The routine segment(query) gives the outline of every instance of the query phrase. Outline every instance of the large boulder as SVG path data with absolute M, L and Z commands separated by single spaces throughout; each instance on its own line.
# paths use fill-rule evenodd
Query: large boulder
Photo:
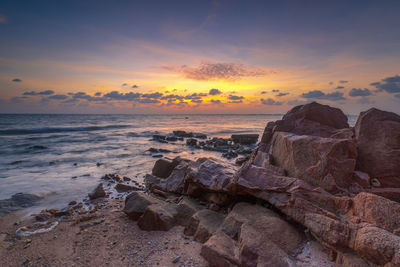
M 197 212 L 205 208 L 196 201 L 185 196 L 184 196 L 178 204 L 176 209 L 177 209 L 178 216 L 176 217 L 177 223 L 183 226 L 187 226 L 191 217 Z
M 194 240 L 199 242 L 204 243 L 211 237 L 211 235 L 215 233 L 223 221 L 224 217 L 223 215 L 217 212 L 212 211 L 208 209 L 203 210 L 199 211 L 192 216 L 189 221 L 184 231 L 185 235 L 194 236 Z
M 178 215 L 176 204 L 153 204 L 148 206 L 143 214 L 138 221 L 138 225 L 140 229 L 150 231 L 167 231 L 176 225 L 176 219 Z
M 179 160 L 177 159 L 172 160 L 164 158 L 156 161 L 154 166 L 152 170 L 152 174 L 155 176 L 162 178 L 167 178 L 171 173 L 175 167 L 177 164 L 178 166 Z
M 162 202 L 161 201 L 153 197 L 142 192 L 134 192 L 132 193 L 126 197 L 125 202 L 125 206 L 123 210 L 124 213 L 127 214 L 130 218 L 134 220 L 138 220 L 142 214 L 146 211 L 147 207 L 153 204 L 159 204 Z
M 377 109 L 373 108 L 360 114 L 355 127 L 355 131 L 358 151 L 357 168 L 359 170 L 368 173 L 373 178 L 377 178 L 383 187 L 400 187 L 400 116 L 394 113 L 379 110 Z
M 299 135 L 308 135 L 325 137 L 329 137 L 335 134 L 340 130 L 345 128 L 349 128 L 346 115 L 339 109 L 313 102 L 308 104 L 297 106 L 293 108 L 283 116 L 282 120 L 279 120 L 273 123 L 268 123 L 263 135 L 262 140 L 263 143 L 269 143 L 274 132 L 290 132 Z
M 356 163 L 357 153 L 356 145 L 354 141 L 350 139 L 342 139 L 326 138 L 315 136 L 296 135 L 291 133 L 281 132 L 275 132 L 271 142 L 270 155 L 272 163 L 284 169 L 288 176 L 299 178 L 306 181 L 310 184 L 316 186 L 320 186 L 329 191 L 337 191 L 338 188 L 346 189 L 352 184 L 352 177 Z
M 200 255 L 204 257 L 208 262 L 211 267 L 230 267 L 239 266 L 239 261 L 238 248 L 235 241 L 223 232 L 218 231 L 210 237 L 206 243 L 202 246 Z

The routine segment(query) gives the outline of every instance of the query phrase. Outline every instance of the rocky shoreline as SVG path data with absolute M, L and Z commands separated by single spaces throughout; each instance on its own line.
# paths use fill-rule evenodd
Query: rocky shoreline
M 43 236 L 50 236 L 68 226 L 76 232 L 72 242 L 81 234 L 99 235 L 97 230 L 106 224 L 122 239 L 118 242 L 137 242 L 128 238 L 133 231 L 136 237 L 156 233 L 155 239 L 168 236 L 183 246 L 177 250 L 182 254 L 163 259 L 162 254 L 170 255 L 163 249 L 141 261 L 132 261 L 135 257 L 127 254 L 122 262 L 105 250 L 102 256 L 107 255 L 109 264 L 122 264 L 132 266 L 380 266 L 400 266 L 400 116 L 394 113 L 373 109 L 361 113 L 354 128 L 348 126 L 346 117 L 340 109 L 314 103 L 293 108 L 281 120 L 267 124 L 260 142 L 250 156 L 234 164 L 213 158 L 201 158 L 194 161 L 181 158 L 161 158 L 156 161 L 151 174 L 145 176 L 145 187 L 135 184 L 130 178 L 112 174 L 104 175 L 103 180 L 83 202 L 73 203 L 61 210 L 45 210 L 24 224 L 29 226 L 15 225 L 3 218 L 2 225 L 8 224 L 8 232 L 2 234 L 2 248 L 1 261 L 13 263 L 18 262 L 8 254 L 22 253 Z M 215 139 L 200 141 L 207 136 L 179 131 L 167 136 L 152 136 L 157 141 L 173 142 L 175 138 L 185 138 L 187 145 L 202 149 L 222 147 L 233 156 L 246 144 L 253 143 L 258 136 L 234 137 L 227 141 Z M 125 224 L 120 230 L 112 223 L 116 213 Z M 95 257 L 85 262 L 74 260 L 75 265 L 95 264 Z M 63 260 L 57 258 L 55 265 L 64 265 Z M 39 229 L 50 229 L 42 233 L 36 234 Z M 26 264 L 35 266 L 31 258 Z M 93 250 L 102 245 L 93 243 Z M 65 236 L 70 230 L 65 230 L 61 235 Z M 109 240 L 106 234 L 103 240 Z M 60 224 L 51 229 L 55 223 Z M 108 264 L 99 262 L 101 266 Z

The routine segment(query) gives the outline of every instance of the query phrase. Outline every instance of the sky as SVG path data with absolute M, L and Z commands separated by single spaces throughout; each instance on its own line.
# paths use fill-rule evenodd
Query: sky
M 357 114 L 372 107 L 400 113 L 400 1 L 339 0 L 247 1 L 232 0 L 166 1 L 139 0 L 91 1 L 37 1 L 1 0 L 0 5 L 0 113 L 67 113 L 198 114 L 283 113 L 295 106 L 314 101 L 341 108 L 346 114 Z

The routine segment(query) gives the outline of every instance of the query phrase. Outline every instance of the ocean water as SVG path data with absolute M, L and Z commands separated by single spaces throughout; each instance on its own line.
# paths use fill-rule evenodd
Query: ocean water
M 178 156 L 194 159 L 200 157 L 221 157 L 221 153 L 192 149 L 183 142 L 164 144 L 151 140 L 152 134 L 167 134 L 175 130 L 182 130 L 206 134 L 210 137 L 228 137 L 232 134 L 239 133 L 256 133 L 261 135 L 267 122 L 280 119 L 283 115 L 8 115 L 2 114 L 0 120 L 0 199 L 5 199 L 18 192 L 38 194 L 45 197 L 40 206 L 59 208 L 65 206 L 69 201 L 82 199 L 94 188 L 104 174 L 109 173 L 118 173 L 131 178 L 141 183 L 145 174 L 150 173 L 156 159 L 148 152 L 148 148 L 163 148 L 173 151 L 163 155 L 172 158 Z M 354 118 L 350 117 L 350 124 L 354 124 Z

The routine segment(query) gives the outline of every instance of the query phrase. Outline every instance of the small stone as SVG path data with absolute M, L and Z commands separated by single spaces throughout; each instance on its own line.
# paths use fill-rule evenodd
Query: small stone
M 381 185 L 381 184 L 378 179 L 374 178 L 372 179 L 371 180 L 371 185 L 374 187 L 380 187 Z
M 181 257 L 179 256 L 178 256 L 174 258 L 172 262 L 174 263 L 178 263 L 180 261 Z

